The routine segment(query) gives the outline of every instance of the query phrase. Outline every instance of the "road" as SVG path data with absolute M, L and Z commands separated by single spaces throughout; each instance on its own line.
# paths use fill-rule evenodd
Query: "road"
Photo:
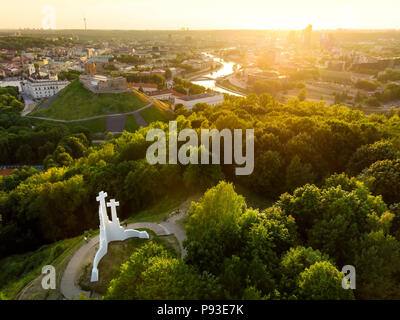
M 92 262 L 98 247 L 99 236 L 96 236 L 81 247 L 74 253 L 67 266 L 63 274 L 61 281 L 61 286 L 60 291 L 64 298 L 69 300 L 74 299 L 79 299 L 81 293 L 88 297 L 89 297 L 89 292 L 83 291 L 78 285 L 79 278 L 83 268 L 88 264 Z M 185 232 L 173 221 L 167 220 L 159 224 L 151 222 L 145 222 L 129 224 L 126 228 L 131 229 L 148 229 L 153 231 L 159 236 L 174 234 L 176 237 L 179 243 L 183 257 L 186 253 L 182 244 L 186 236 Z

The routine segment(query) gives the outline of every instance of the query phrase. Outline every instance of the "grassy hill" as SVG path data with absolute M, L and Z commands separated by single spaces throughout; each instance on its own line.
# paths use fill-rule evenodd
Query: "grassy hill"
M 83 87 L 83 85 L 77 80 L 76 80 L 61 91 L 56 99 L 49 105 L 30 114 L 31 115 L 63 120 L 72 120 L 85 118 L 93 116 L 128 112 L 133 111 L 148 104 L 149 102 L 144 96 L 131 92 L 115 94 L 95 94 Z
M 131 132 L 132 132 L 136 131 L 139 127 L 139 126 L 136 120 L 134 115 L 129 115 L 126 117 L 125 130 Z
M 77 121 L 65 123 L 63 124 L 67 126 L 71 129 L 75 129 L 80 127 L 84 127 L 88 129 L 91 133 L 104 133 L 106 130 L 106 119 L 107 118 L 103 117 L 102 118 L 98 118 L 89 120 Z M 32 119 L 32 123 L 35 125 L 38 125 L 42 123 L 54 123 L 53 121 L 38 119 Z
M 173 120 L 174 116 L 172 112 L 168 110 L 164 109 L 166 108 L 161 105 L 161 102 L 158 101 L 150 107 L 145 109 L 141 111 L 140 112 L 141 115 L 147 123 L 150 123 L 156 121 L 166 121 Z

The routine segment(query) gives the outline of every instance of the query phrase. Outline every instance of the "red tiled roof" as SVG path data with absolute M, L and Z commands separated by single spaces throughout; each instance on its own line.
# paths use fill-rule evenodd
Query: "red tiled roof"
M 0 176 L 10 176 L 8 175 L 12 174 L 13 171 L 17 169 L 0 169 Z

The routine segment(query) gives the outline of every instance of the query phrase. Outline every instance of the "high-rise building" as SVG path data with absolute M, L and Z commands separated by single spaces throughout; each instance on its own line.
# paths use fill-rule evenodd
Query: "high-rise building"
M 305 48 L 310 49 L 312 46 L 312 26 L 310 23 L 303 31 L 303 43 Z

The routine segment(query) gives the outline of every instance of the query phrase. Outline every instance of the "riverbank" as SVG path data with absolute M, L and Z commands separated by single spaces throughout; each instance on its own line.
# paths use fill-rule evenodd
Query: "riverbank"
M 192 81 L 197 78 L 204 76 L 205 76 L 208 74 L 216 72 L 221 69 L 223 68 L 223 64 L 218 62 L 218 66 L 215 68 L 211 68 L 211 67 L 204 70 L 201 70 L 184 76 L 183 79 L 190 81 Z
M 221 83 L 217 84 L 218 79 L 224 79 L 230 75 L 234 74 L 234 68 L 241 67 L 232 62 L 227 62 L 222 59 L 210 54 L 205 54 L 208 56 L 213 58 L 215 62 L 222 66 L 221 68 L 213 70 L 212 72 L 203 72 L 202 76 L 206 80 L 199 80 L 197 81 L 193 80 L 190 81 L 194 84 L 202 86 L 206 88 L 220 93 L 233 95 L 240 96 L 246 96 L 246 93 L 241 92 L 241 91 L 231 87 L 225 85 Z M 199 73 L 196 77 L 200 77 Z M 190 77 L 193 79 L 195 77 Z
M 236 87 L 229 83 L 229 85 L 225 82 L 230 80 L 226 80 L 220 81 L 215 81 L 215 85 L 220 88 L 226 91 L 228 91 L 241 96 L 245 97 L 249 94 L 246 92 L 244 92 Z

